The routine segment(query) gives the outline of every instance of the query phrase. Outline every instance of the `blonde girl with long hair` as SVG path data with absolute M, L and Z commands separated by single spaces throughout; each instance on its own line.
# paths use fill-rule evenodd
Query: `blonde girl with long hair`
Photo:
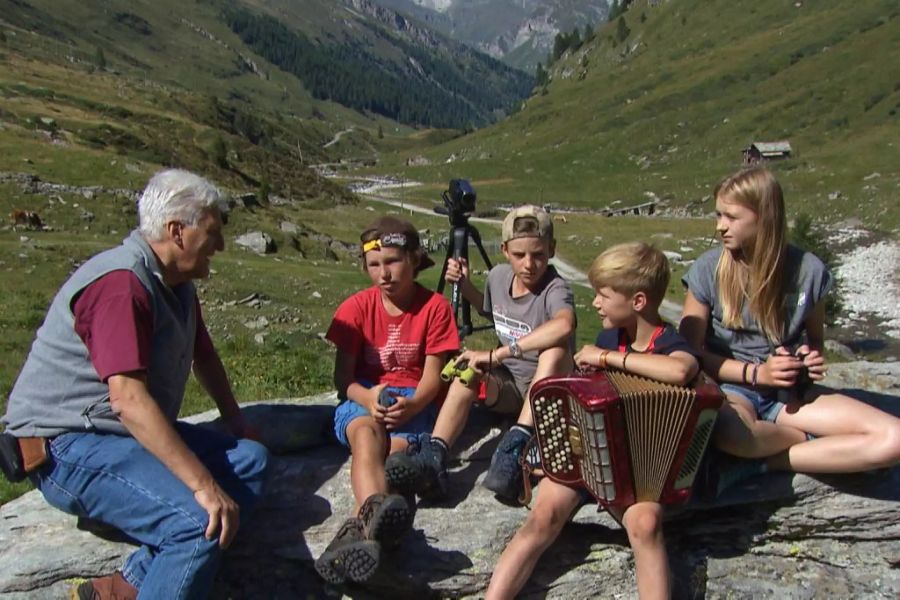
M 679 332 L 701 353 L 702 368 L 720 382 L 728 398 L 721 411 L 714 440 L 718 448 L 734 456 L 765 459 L 762 469 L 815 473 L 851 473 L 889 466 L 900 462 L 900 419 L 878 409 L 818 384 L 828 371 L 823 352 L 824 341 L 825 299 L 833 280 L 825 265 L 813 254 L 786 243 L 786 221 L 782 188 L 768 169 L 748 168 L 725 178 L 715 187 L 716 229 L 723 244 L 699 257 L 682 280 L 688 290 Z

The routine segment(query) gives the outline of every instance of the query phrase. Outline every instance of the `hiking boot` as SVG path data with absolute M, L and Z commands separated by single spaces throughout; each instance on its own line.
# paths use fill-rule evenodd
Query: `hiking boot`
M 518 504 L 520 495 L 523 491 L 523 477 L 520 459 L 532 434 L 515 425 L 505 434 L 492 457 L 489 469 L 482 485 L 486 488 L 494 492 L 498 499 L 505 503 Z
M 406 499 L 399 495 L 395 494 L 386 495 L 382 494 L 373 494 L 364 502 L 359 511 L 359 519 L 362 525 L 365 539 L 381 543 L 386 548 L 395 548 L 399 543 L 403 536 L 411 530 L 414 515 Z
M 376 541 L 366 540 L 362 523 L 359 518 L 351 518 L 344 522 L 331 542 L 322 554 L 315 562 L 315 569 L 323 579 L 332 584 L 342 584 L 348 579 L 355 582 L 365 582 L 374 574 L 378 567 L 380 556 L 380 546 Z
M 408 497 L 414 494 L 429 501 L 438 501 L 446 496 L 448 481 L 447 466 L 447 450 L 441 443 L 434 441 L 428 433 L 423 433 L 411 440 L 405 452 L 398 452 L 390 455 L 385 462 L 385 472 L 389 488 L 398 493 Z
M 90 580 L 80 584 L 75 588 L 71 590 L 70 600 L 136 600 L 139 591 L 134 587 L 118 571 L 111 575 Z

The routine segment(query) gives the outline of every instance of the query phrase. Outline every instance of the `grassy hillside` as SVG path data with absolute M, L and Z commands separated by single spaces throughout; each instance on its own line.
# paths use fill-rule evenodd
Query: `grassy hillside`
M 900 60 L 900 4 L 887 0 L 847 3 L 834 0 L 811 3 L 759 2 L 749 7 L 724 0 L 672 0 L 657 6 L 635 1 L 623 17 L 625 25 L 607 24 L 592 42 L 564 57 L 550 69 L 551 82 L 529 99 L 521 111 L 500 124 L 422 151 L 432 165 L 404 167 L 409 152 L 398 152 L 386 161 L 409 178 L 444 183 L 451 177 L 468 177 L 478 182 L 484 203 L 539 201 L 567 206 L 599 208 L 618 202 L 624 205 L 641 203 L 650 192 L 676 206 L 689 206 L 702 213 L 712 210 L 709 192 L 715 180 L 741 166 L 741 150 L 752 141 L 790 140 L 795 152 L 791 160 L 771 164 L 785 185 L 791 210 L 808 212 L 828 221 L 854 216 L 875 227 L 892 231 L 900 222 L 900 151 Z
M 67 182 L 93 177 L 94 183 L 129 185 L 164 163 L 205 171 L 236 187 L 253 190 L 265 185 L 279 194 L 302 198 L 345 195 L 304 168 L 347 155 L 374 157 L 379 140 L 412 131 L 393 119 L 440 124 L 453 116 L 458 127 L 484 123 L 498 117 L 530 88 L 530 77 L 409 23 L 404 29 L 363 1 L 355 11 L 348 3 L 319 0 L 308 2 L 242 2 L 106 1 L 0 0 L 0 151 L 0 170 L 25 171 Z M 104 154 L 128 157 L 116 169 L 110 169 Z M 21 165 L 28 158 L 35 167 Z M 329 144 L 340 133 L 340 143 Z
M 373 139 L 379 127 L 394 131 L 398 126 L 387 119 L 369 118 L 335 104 L 313 100 L 295 78 L 275 69 L 245 49 L 218 19 L 218 10 L 204 4 L 189 4 L 190 12 L 169 1 L 150 3 L 108 2 L 100 3 L 3 1 L 0 34 L 0 171 L 27 172 L 54 182 L 140 188 L 149 173 L 168 163 L 204 172 L 234 189 L 254 191 L 267 182 L 272 191 L 299 199 L 325 197 L 341 201 L 349 199 L 347 193 L 319 178 L 305 166 L 330 159 L 335 153 L 322 147 L 340 130 L 353 127 L 356 140 Z

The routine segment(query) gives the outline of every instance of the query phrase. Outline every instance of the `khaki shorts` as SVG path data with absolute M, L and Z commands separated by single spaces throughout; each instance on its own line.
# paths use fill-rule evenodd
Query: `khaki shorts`
M 518 415 L 521 411 L 530 381 L 525 383 L 524 388 L 519 386 L 517 382 L 509 370 L 502 365 L 491 370 L 485 378 L 487 388 L 484 406 L 497 413 Z

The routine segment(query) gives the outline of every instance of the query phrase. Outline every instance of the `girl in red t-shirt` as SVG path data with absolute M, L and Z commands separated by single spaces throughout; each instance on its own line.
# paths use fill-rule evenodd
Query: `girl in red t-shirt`
M 346 520 L 315 566 L 320 575 L 329 582 L 365 581 L 376 571 L 383 543 L 395 544 L 411 528 L 414 510 L 403 496 L 388 493 L 383 461 L 389 453 L 405 450 L 409 438 L 432 431 L 436 412 L 433 402 L 442 391 L 440 372 L 449 355 L 460 349 L 456 325 L 449 302 L 441 295 L 427 289 L 414 281 L 418 272 L 434 264 L 420 246 L 418 233 L 410 223 L 391 217 L 381 217 L 361 234 L 363 268 L 374 285 L 349 297 L 338 307 L 326 337 L 338 347 L 333 378 L 341 401 L 335 412 L 335 434 L 340 442 L 351 449 L 351 482 L 358 509 L 353 517 Z

